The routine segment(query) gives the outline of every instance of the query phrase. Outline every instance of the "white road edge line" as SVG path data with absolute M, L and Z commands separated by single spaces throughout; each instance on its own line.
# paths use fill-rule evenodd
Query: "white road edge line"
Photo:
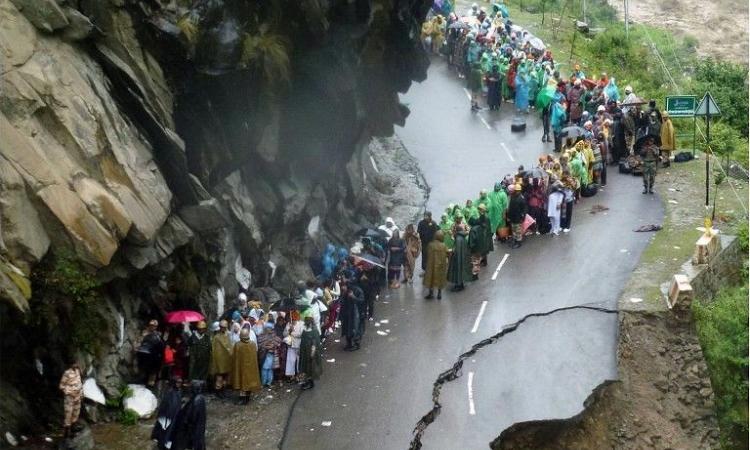
M 507 155 L 512 162 L 516 161 L 515 160 L 507 146 L 506 147 L 505 143 L 501 143 L 502 148 L 504 149 Z
M 491 279 L 494 281 L 496 280 L 501 269 L 510 255 L 506 253 L 497 267 Z
M 481 305 L 480 310 L 476 319 L 473 327 L 471 331 L 471 333 L 476 333 L 485 310 L 486 306 L 488 302 L 486 301 L 487 300 L 483 301 Z
M 378 168 L 376 163 L 372 155 L 369 156 L 373 169 L 378 173 L 380 173 L 379 168 Z
M 476 414 L 473 396 L 473 380 L 474 372 L 469 372 L 468 377 L 467 385 L 468 389 L 469 409 L 469 413 L 470 415 L 474 415 Z
M 493 129 L 491 127 L 485 119 L 480 114 L 479 117 L 481 121 L 485 126 L 488 130 L 489 130 Z
M 471 94 L 467 88 L 463 88 L 464 91 L 467 96 L 467 97 L 470 101 L 472 98 Z

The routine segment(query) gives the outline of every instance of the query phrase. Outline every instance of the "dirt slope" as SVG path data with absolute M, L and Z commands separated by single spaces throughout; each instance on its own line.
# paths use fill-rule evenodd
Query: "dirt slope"
M 709 2 L 697 0 L 679 0 L 665 1 L 643 0 L 629 0 L 629 12 L 631 22 L 647 24 L 671 30 L 678 36 L 690 35 L 698 39 L 698 53 L 702 56 L 713 56 L 723 59 L 748 63 L 748 2 L 744 0 L 718 0 Z M 623 0 L 608 0 L 611 5 L 623 16 Z

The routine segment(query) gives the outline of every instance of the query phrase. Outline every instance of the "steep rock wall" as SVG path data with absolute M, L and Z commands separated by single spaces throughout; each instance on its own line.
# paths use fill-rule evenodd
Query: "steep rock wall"
M 398 209 L 399 220 L 411 221 L 425 202 L 426 186 L 415 164 L 397 141 L 385 139 L 409 112 L 397 99 L 413 80 L 424 79 L 428 62 L 418 42 L 419 28 L 431 2 L 422 0 L 303 1 L 299 2 L 82 0 L 0 0 L 0 299 L 0 335 L 3 358 L 17 363 L 0 365 L 6 402 L 0 402 L 0 424 L 4 430 L 23 430 L 50 417 L 47 398 L 54 397 L 64 355 L 75 353 L 110 396 L 133 374 L 132 349 L 144 321 L 176 307 L 200 308 L 210 319 L 235 297 L 248 272 L 255 295 L 274 295 L 263 286 L 285 289 L 295 279 L 312 276 L 308 262 L 328 240 L 346 246 L 354 229 L 381 220 L 382 215 Z M 371 168 L 371 154 L 405 176 L 390 177 Z

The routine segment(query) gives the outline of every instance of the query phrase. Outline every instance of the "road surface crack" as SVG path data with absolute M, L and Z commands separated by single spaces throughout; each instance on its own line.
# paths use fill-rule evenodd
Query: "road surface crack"
M 605 313 L 617 313 L 617 310 L 602 307 L 581 305 L 558 308 L 545 312 L 528 314 L 516 322 L 506 326 L 499 332 L 474 344 L 469 350 L 461 354 L 449 369 L 441 373 L 433 384 L 432 398 L 433 402 L 433 406 L 429 412 L 422 417 L 416 425 L 413 431 L 413 438 L 410 444 L 409 450 L 417 450 L 422 448 L 422 437 L 428 426 L 434 422 L 440 413 L 442 406 L 440 402 L 440 396 L 442 388 L 445 383 L 453 381 L 461 377 L 461 370 L 465 359 L 469 358 L 475 354 L 482 348 L 496 342 L 504 336 L 517 330 L 520 325 L 530 318 L 548 316 L 563 311 L 581 309 L 595 311 Z

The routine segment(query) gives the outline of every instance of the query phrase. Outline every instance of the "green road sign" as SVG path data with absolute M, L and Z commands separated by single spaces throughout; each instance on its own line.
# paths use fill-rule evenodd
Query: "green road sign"
M 696 97 L 688 95 L 681 95 L 677 96 L 666 96 L 666 110 L 670 116 L 674 118 L 681 117 L 694 117 L 696 108 Z

